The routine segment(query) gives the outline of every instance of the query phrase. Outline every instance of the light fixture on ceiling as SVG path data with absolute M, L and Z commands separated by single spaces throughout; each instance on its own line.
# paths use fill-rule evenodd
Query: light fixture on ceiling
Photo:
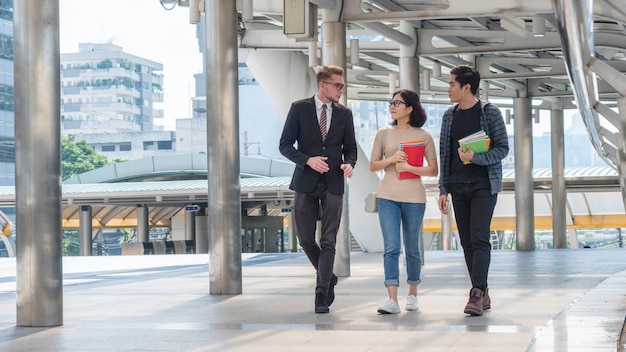
M 525 21 L 521 18 L 514 17 L 507 15 L 502 15 L 500 22 L 501 27 L 510 32 L 522 38 L 526 38 L 530 35 L 526 27 Z
M 542 15 L 534 15 L 532 21 L 532 32 L 534 37 L 544 37 L 546 28 L 545 23 L 545 17 Z

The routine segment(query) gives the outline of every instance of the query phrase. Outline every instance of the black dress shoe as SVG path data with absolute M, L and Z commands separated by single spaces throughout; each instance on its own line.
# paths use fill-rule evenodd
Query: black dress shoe
M 338 282 L 338 277 L 334 274 L 332 274 L 330 282 L 328 289 L 327 300 L 327 304 L 329 307 L 333 303 L 335 298 L 335 294 L 334 289 Z
M 329 307 L 327 303 L 327 296 L 322 293 L 316 293 L 315 300 L 315 313 L 329 313 Z

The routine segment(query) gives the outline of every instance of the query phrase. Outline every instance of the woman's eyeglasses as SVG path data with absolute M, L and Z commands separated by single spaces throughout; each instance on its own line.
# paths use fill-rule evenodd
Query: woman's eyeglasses
M 346 84 L 338 83 L 323 81 L 322 83 L 334 85 L 337 90 L 340 91 L 344 90 L 345 89 L 347 85 Z
M 393 101 L 389 101 L 389 106 L 398 107 L 402 104 L 406 105 L 408 107 L 409 105 L 405 102 L 398 100 L 391 100 Z

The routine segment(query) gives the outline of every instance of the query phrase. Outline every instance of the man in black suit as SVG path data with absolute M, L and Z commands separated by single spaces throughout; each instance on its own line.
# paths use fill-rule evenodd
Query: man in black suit
M 336 239 L 342 212 L 344 185 L 344 177 L 351 177 L 357 157 L 357 149 L 352 112 L 338 102 L 346 87 L 343 77 L 343 68 L 335 66 L 322 66 L 317 74 L 318 91 L 315 96 L 294 102 L 288 113 L 280 141 L 280 152 L 297 165 L 289 188 L 295 191 L 294 206 L 295 223 L 301 246 L 317 272 L 315 292 L 315 313 L 329 313 L 329 307 L 334 300 L 334 288 L 339 278 L 333 273 Z M 319 244 L 315 241 L 316 223 L 321 218 L 321 235 Z

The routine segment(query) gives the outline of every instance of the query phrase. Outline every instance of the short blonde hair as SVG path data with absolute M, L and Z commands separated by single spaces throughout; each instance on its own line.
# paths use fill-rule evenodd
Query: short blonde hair
M 338 75 L 343 76 L 344 71 L 342 67 L 331 65 L 327 65 L 329 66 L 322 66 L 317 73 L 317 81 L 318 85 L 321 82 L 331 79 L 332 75 Z

